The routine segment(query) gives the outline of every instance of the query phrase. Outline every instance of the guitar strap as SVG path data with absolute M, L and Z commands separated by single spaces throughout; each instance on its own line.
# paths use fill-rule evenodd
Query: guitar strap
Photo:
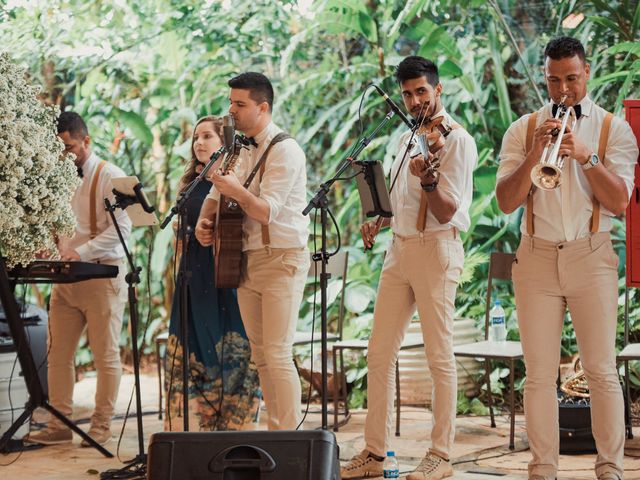
M 256 164 L 243 186 L 248 189 L 256 174 L 260 171 L 260 182 L 262 179 L 266 166 L 266 161 L 271 149 L 274 145 L 292 137 L 288 134 L 284 132 L 281 132 L 274 136 L 270 143 Z M 262 240 L 264 245 L 267 246 L 270 244 L 270 238 L 268 225 L 262 225 Z

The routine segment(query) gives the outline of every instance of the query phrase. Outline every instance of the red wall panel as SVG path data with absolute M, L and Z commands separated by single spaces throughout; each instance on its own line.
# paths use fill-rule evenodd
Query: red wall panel
M 633 287 L 640 287 L 640 157 L 639 162 L 635 168 L 635 183 L 634 188 L 629 205 L 626 212 L 626 220 L 627 266 L 626 281 L 628 286 Z M 626 119 L 630 125 L 640 145 L 640 99 L 624 100 Z

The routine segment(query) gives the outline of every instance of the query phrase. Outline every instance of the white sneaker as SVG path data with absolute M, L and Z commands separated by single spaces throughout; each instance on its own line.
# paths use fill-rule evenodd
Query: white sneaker
M 383 476 L 383 460 L 379 461 L 369 455 L 368 450 L 363 450 L 361 453 L 353 457 L 345 467 L 341 468 L 341 479 L 357 479 Z
M 439 480 L 444 478 L 453 476 L 453 470 L 450 462 L 432 453 L 428 453 L 423 459 L 418 467 L 410 474 L 405 478 L 408 480 Z
M 54 445 L 72 442 L 72 431 L 68 428 L 62 428 L 48 427 L 37 431 L 31 432 L 24 437 L 23 442 L 31 444 Z
M 87 433 L 94 441 L 100 445 L 105 445 L 110 441 L 112 437 L 112 433 L 109 427 L 105 425 L 99 426 L 94 426 L 92 425 Z M 83 439 L 81 443 L 81 447 L 89 447 L 94 446 L 87 441 L 88 440 Z
M 613 472 L 606 472 L 596 477 L 600 480 L 621 480 L 621 477 L 617 474 Z

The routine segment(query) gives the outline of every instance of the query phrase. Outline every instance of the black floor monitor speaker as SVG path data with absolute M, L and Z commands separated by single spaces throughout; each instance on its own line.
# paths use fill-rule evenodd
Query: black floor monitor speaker
M 324 430 L 312 431 L 252 431 L 230 432 L 165 432 L 153 434 L 150 441 L 148 456 L 147 480 L 340 480 L 338 447 L 334 434 Z
M 589 403 L 575 404 L 567 404 L 561 403 L 559 406 L 559 415 L 560 437 L 559 449 L 561 454 L 575 454 L 596 453 L 596 447 L 591 426 L 591 411 Z
M 24 326 L 25 335 L 37 369 L 39 378 L 44 394 L 48 396 L 47 363 L 47 347 L 48 315 L 46 311 L 34 305 L 28 304 L 18 304 L 21 319 Z M 0 303 L 0 353 L 15 351 L 17 347 L 10 335 L 9 328 L 4 310 Z

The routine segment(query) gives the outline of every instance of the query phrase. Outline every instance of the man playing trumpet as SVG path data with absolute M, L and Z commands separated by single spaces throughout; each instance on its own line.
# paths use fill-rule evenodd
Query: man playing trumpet
M 615 365 L 615 341 L 617 314 L 618 259 L 610 240 L 611 218 L 624 212 L 632 192 L 634 165 L 639 157 L 635 137 L 626 122 L 609 114 L 588 97 L 586 84 L 591 71 L 582 45 L 577 39 L 562 37 L 550 41 L 544 51 L 544 71 L 548 92 L 552 102 L 531 115 L 525 115 L 510 126 L 503 139 L 496 191 L 499 206 L 507 214 L 526 204 L 521 226 L 522 237 L 512 270 L 518 319 L 525 360 L 527 376 L 524 395 L 528 439 L 533 457 L 529 465 L 529 478 L 537 480 L 555 479 L 558 468 L 559 435 L 556 381 L 560 356 L 560 342 L 565 312 L 568 307 L 575 330 L 583 366 L 591 393 L 592 428 L 598 451 L 595 469 L 598 480 L 622 480 L 623 470 L 624 423 L 622 394 Z M 567 160 L 561 173 L 561 182 L 557 188 L 545 192 L 532 186 L 531 171 L 541 160 L 544 148 L 555 141 L 560 142 L 555 161 L 566 156 Z M 567 127 L 559 139 L 553 139 L 554 130 L 560 131 L 562 117 L 554 118 L 553 106 L 564 97 L 565 106 L 574 109 L 576 120 L 574 127 Z
M 406 478 L 412 480 L 436 480 L 453 475 L 449 458 L 454 440 L 457 390 L 456 367 L 452 349 L 454 304 L 457 285 L 463 266 L 464 254 L 459 232 L 467 230 L 470 224 L 468 211 L 472 198 L 472 174 L 477 161 L 477 152 L 474 140 L 464 129 L 458 127 L 443 107 L 441 100 L 442 86 L 435 63 L 421 57 L 413 56 L 404 59 L 398 66 L 396 76 L 406 108 L 420 126 L 432 124 L 436 138 L 423 138 L 436 148 L 442 147 L 435 155 L 420 150 L 410 130 L 401 137 L 391 172 L 392 185 L 391 200 L 394 216 L 390 222 L 394 235 L 382 269 L 374 312 L 373 329 L 368 348 L 368 412 L 365 428 L 365 450 L 353 458 L 340 472 L 343 479 L 383 476 L 382 465 L 387 448 L 393 409 L 395 365 L 403 337 L 416 308 L 419 312 L 430 372 L 433 378 L 433 427 L 431 433 L 432 447 L 416 470 Z M 360 227 L 366 248 L 372 247 L 378 229 L 373 221 Z M 448 133 L 447 138 L 438 145 L 438 131 Z M 434 119 L 442 117 L 442 125 Z

